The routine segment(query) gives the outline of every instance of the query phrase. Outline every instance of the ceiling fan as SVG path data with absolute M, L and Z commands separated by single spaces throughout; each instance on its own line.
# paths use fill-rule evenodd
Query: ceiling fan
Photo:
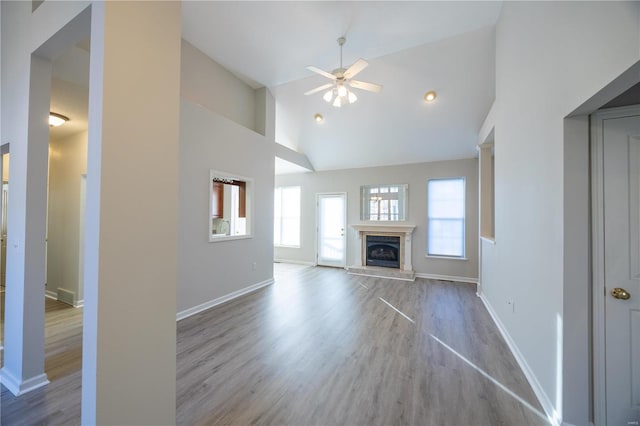
M 355 80 L 352 79 L 360 72 L 368 66 L 368 62 L 362 59 L 359 59 L 347 69 L 343 68 L 342 59 L 342 48 L 346 41 L 346 37 L 340 37 L 337 41 L 340 47 L 340 67 L 334 70 L 330 73 L 316 67 L 308 66 L 307 69 L 332 80 L 333 81 L 306 92 L 303 94 L 308 95 L 327 90 L 323 97 L 324 100 L 331 103 L 336 107 L 340 107 L 344 104 L 350 104 L 356 101 L 357 97 L 348 87 L 379 93 L 382 89 L 382 85 Z

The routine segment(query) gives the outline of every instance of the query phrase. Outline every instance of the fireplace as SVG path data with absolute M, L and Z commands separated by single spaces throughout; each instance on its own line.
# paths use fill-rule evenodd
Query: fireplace
M 400 237 L 396 236 L 370 235 L 366 235 L 366 266 L 377 266 L 400 269 Z
M 416 278 L 412 265 L 412 236 L 415 226 L 407 223 L 363 223 L 350 225 L 358 234 L 357 252 L 355 259 L 357 263 L 347 268 L 350 274 L 394 279 L 408 281 L 412 281 Z

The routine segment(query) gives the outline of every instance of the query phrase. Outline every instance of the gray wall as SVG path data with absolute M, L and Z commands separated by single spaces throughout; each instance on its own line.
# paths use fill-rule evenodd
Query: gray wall
M 247 129 L 211 111 L 183 99 L 181 103 L 180 144 L 180 183 L 178 265 L 178 282 L 177 311 L 180 312 L 272 278 L 273 274 L 273 203 L 274 143 L 263 136 Z M 209 174 L 210 168 L 254 179 L 252 238 L 209 243 L 208 237 L 210 215 L 209 200 Z
M 56 293 L 59 287 L 75 293 L 75 303 L 81 302 L 83 298 L 83 290 L 80 285 L 79 273 L 80 225 L 80 197 L 81 175 L 86 174 L 87 160 L 87 132 L 85 131 L 63 139 L 50 141 L 49 156 L 49 178 L 47 264 L 47 291 Z
M 413 266 L 417 273 L 441 275 L 474 279 L 478 278 L 478 182 L 477 159 L 458 160 L 383 167 L 352 169 L 276 176 L 275 182 L 276 186 L 301 186 L 301 248 L 276 247 L 274 252 L 276 260 L 289 260 L 308 263 L 315 263 L 316 249 L 315 223 L 316 219 L 316 194 L 326 192 L 347 192 L 347 224 L 360 223 L 360 186 L 374 184 L 409 184 L 408 211 L 407 223 L 416 225 L 413 235 L 412 253 Z M 466 250 L 467 260 L 457 260 L 426 258 L 426 183 L 429 178 L 456 177 L 465 177 L 467 193 L 466 206 Z M 357 232 L 349 227 L 347 245 L 347 265 L 355 265 L 358 255 Z
M 255 90 L 240 80 L 230 72 L 189 43 L 183 39 L 181 46 L 181 96 L 194 103 L 200 105 L 245 127 L 252 130 L 256 130 L 256 101 Z
M 504 2 L 496 33 L 495 168 L 495 245 L 482 242 L 482 292 L 515 346 L 544 404 L 557 417 L 575 424 L 587 424 L 589 416 L 587 371 L 567 376 L 563 385 L 563 334 L 584 332 L 586 324 L 564 323 L 563 294 L 568 263 L 563 248 L 567 241 L 584 241 L 585 225 L 577 223 L 565 233 L 565 212 L 585 211 L 584 184 L 574 189 L 562 184 L 572 174 L 568 168 L 584 162 L 582 157 L 566 163 L 564 155 L 572 155 L 574 146 L 565 151 L 563 119 L 570 113 L 638 60 L 640 56 L 639 4 L 635 2 Z M 568 359 L 575 364 L 588 365 L 588 352 L 579 346 Z M 572 386 L 574 390 L 563 403 L 561 394 L 563 386 Z M 589 308 L 586 297 L 582 309 L 585 313 Z M 577 287 L 587 288 L 589 283 L 581 281 Z

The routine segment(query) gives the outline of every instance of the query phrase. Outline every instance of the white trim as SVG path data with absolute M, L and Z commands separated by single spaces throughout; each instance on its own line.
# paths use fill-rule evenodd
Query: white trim
M 17 397 L 46 385 L 50 382 L 49 381 L 45 373 L 38 375 L 26 380 L 21 381 L 11 374 L 5 367 L 0 370 L 0 381 L 13 395 Z
M 371 274 L 367 273 L 367 274 L 363 273 L 349 272 L 350 271 L 346 272 L 350 275 L 358 276 L 362 276 L 376 278 L 381 278 L 395 280 L 414 282 L 415 280 L 416 279 L 405 278 L 394 276 L 387 276 Z
M 211 243 L 225 241 L 236 240 L 249 239 L 253 238 L 253 235 L 249 234 L 239 235 L 225 235 L 215 236 L 219 234 L 214 234 L 209 237 L 209 242 Z
M 478 295 L 494 322 L 508 346 L 517 362 L 523 372 L 536 396 L 547 416 L 547 420 L 553 425 L 559 426 L 561 422 L 558 415 L 549 398 L 538 381 L 535 375 L 529 366 L 524 357 L 504 326 L 489 302 L 483 294 Z
M 249 286 L 239 290 L 201 304 L 187 309 L 177 313 L 176 316 L 176 322 L 196 314 L 234 299 L 247 294 L 274 283 L 274 279 L 271 278 Z
M 466 257 L 446 256 L 442 255 L 433 255 L 425 254 L 425 258 L 448 260 L 468 261 L 468 258 Z
M 360 232 L 396 232 L 408 234 L 412 233 L 416 227 L 416 226 L 412 224 L 408 224 L 403 221 L 386 222 L 382 221 L 378 221 L 374 222 L 367 222 L 363 223 L 351 224 L 349 226 Z
M 46 290 L 45 295 L 46 298 L 52 299 L 57 301 L 58 299 L 57 294 L 58 293 L 50 290 Z M 76 300 L 73 305 L 74 308 L 82 308 L 84 305 L 84 301 L 83 299 L 81 300 Z M 0 347 L 0 351 L 2 349 L 1 345 Z
M 296 264 L 308 266 L 315 266 L 317 265 L 313 262 L 296 260 L 288 259 L 282 259 L 278 258 L 273 260 L 275 261 L 273 262 L 277 263 Z
M 495 237 L 492 238 L 488 237 L 481 236 L 480 238 L 481 240 L 490 244 L 494 245 L 496 244 Z
M 478 278 L 465 277 L 457 276 L 442 275 L 436 274 L 420 273 L 416 272 L 416 278 L 421 278 L 437 280 L 451 281 L 467 283 L 478 284 Z

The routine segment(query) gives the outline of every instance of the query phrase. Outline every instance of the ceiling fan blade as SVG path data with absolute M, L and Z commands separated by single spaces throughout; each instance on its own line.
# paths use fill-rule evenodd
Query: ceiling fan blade
M 316 73 L 333 80 L 336 80 L 336 76 L 330 73 L 316 67 L 310 66 L 308 66 L 307 69 L 311 71 Z
M 344 72 L 345 78 L 352 78 L 368 66 L 368 62 L 363 59 L 359 59 Z
M 304 95 L 310 95 L 330 88 L 334 86 L 334 83 L 329 83 L 315 88 L 304 93 Z
M 349 80 L 348 83 L 351 87 L 359 89 L 361 89 L 373 92 L 378 93 L 382 90 L 383 86 L 377 84 L 365 82 L 354 80 Z

